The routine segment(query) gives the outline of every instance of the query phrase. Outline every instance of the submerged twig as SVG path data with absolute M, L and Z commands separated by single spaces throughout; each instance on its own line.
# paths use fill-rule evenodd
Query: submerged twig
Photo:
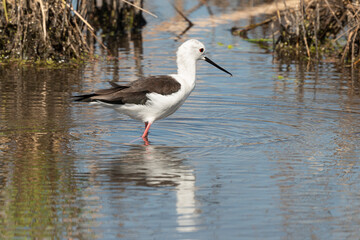
M 90 31 L 93 36 L 100 45 L 109 53 L 111 52 L 109 50 L 102 42 L 96 35 L 93 31 Z
M 125 0 L 120 0 L 142 11 L 156 18 L 158 18 L 158 16 L 154 14 L 147 10 L 145 10 L 145 9 L 138 6 L 130 2 Z
M 65 2 L 65 0 L 63 0 L 63 1 L 68 8 L 75 13 L 75 15 L 81 19 L 81 22 L 82 20 L 91 31 L 94 31 L 93 27 L 78 13 L 75 9 L 74 10 L 72 6 Z
M 188 23 L 188 25 L 177 37 L 179 40 L 183 34 L 184 35 L 189 29 L 191 29 L 194 24 L 186 17 L 184 13 L 180 10 L 173 4 L 172 5 L 178 14 L 185 19 L 185 21 L 189 22 Z
M 186 17 L 184 13 L 180 10 L 173 4 L 172 5 L 178 14 L 182 17 L 188 22 L 189 26 L 193 26 L 193 23 Z
M 246 32 L 256 28 L 257 27 L 267 24 L 270 24 L 268 23 L 272 22 L 278 18 L 275 16 L 271 18 L 269 18 L 259 23 L 251 24 L 244 27 L 233 27 L 231 30 L 232 33 L 238 35 L 242 35 L 246 34 Z
M 213 16 L 214 14 L 212 10 L 211 9 L 210 5 L 208 4 L 208 0 L 199 0 L 204 4 L 205 4 L 206 7 L 210 16 Z
M 186 13 L 187 15 L 192 13 L 197 10 L 204 5 L 204 2 L 203 4 L 200 0 L 197 5 L 196 5 L 190 9 L 186 11 Z

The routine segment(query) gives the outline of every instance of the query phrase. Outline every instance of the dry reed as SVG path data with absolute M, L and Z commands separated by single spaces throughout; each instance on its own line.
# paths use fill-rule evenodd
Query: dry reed
M 102 33 L 123 34 L 134 29 L 140 28 L 145 24 L 140 11 L 147 11 L 142 8 L 143 0 L 133 0 L 130 6 L 127 1 L 115 0 L 103 1 L 103 5 L 99 7 L 95 5 L 95 1 L 87 1 L 79 0 L 75 1 L 76 6 L 71 5 L 75 2 L 71 0 L 29 0 L 25 1 L 7 0 L 3 0 L 0 6 L 0 59 L 40 60 L 65 61 L 72 59 L 80 59 L 89 54 L 94 47 L 88 45 L 95 39 L 102 47 L 107 49 L 96 34 L 97 31 L 102 30 Z
M 328 56 L 336 57 L 341 62 L 350 62 L 354 65 L 360 62 L 360 34 L 358 34 L 360 27 L 360 6 L 357 1 L 335 0 L 312 0 L 308 1 L 300 0 L 298 9 L 288 8 L 282 11 L 278 11 L 277 16 L 268 19 L 258 24 L 254 24 L 243 28 L 233 28 L 232 33 L 238 35 L 244 35 L 248 31 L 268 23 L 273 22 L 277 27 L 276 33 L 277 33 L 274 45 L 274 50 L 278 57 L 301 57 L 305 56 L 309 59 L 320 59 L 321 57 Z

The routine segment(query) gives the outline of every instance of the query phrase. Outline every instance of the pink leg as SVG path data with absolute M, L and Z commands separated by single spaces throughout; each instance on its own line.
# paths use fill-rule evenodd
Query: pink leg
M 142 136 L 143 140 L 145 138 L 147 138 L 149 129 L 150 129 L 151 123 L 147 122 L 145 122 L 145 128 L 144 132 Z

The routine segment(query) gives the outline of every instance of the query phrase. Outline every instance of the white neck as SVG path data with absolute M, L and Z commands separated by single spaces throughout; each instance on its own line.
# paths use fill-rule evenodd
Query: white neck
M 186 82 L 186 83 L 190 85 L 194 85 L 195 84 L 196 74 L 196 60 L 188 57 L 187 58 L 183 56 L 179 55 L 177 57 L 178 75 L 183 78 Z

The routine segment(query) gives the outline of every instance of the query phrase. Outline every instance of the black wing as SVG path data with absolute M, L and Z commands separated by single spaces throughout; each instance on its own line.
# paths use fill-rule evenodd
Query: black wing
M 75 97 L 75 101 L 83 101 L 87 102 L 96 101 L 100 101 L 113 104 L 124 104 L 128 103 L 139 104 L 145 104 L 148 99 L 146 95 L 148 93 L 152 93 L 152 92 L 164 95 L 169 95 L 178 91 L 181 87 L 180 83 L 172 77 L 167 75 L 163 75 L 159 76 L 152 76 L 140 79 L 133 82 L 128 85 L 119 85 L 115 83 L 111 83 L 112 88 L 108 89 L 103 89 L 90 94 L 80 95 Z

